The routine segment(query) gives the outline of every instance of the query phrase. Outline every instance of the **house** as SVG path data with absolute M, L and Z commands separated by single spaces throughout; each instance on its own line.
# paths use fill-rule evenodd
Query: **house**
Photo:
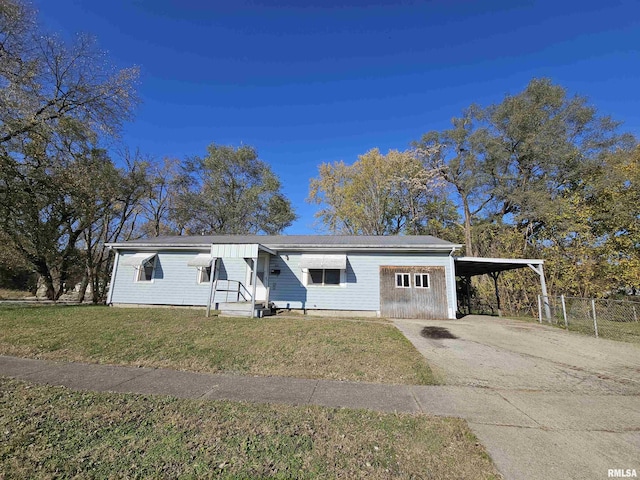
M 455 318 L 457 307 L 454 260 L 453 253 L 461 246 L 430 236 L 333 236 L 311 235 L 274 236 L 258 235 L 233 235 L 229 236 L 172 236 L 109 244 L 115 253 L 111 287 L 107 303 L 114 305 L 163 305 L 206 306 L 237 313 L 258 314 L 268 305 L 283 309 L 384 316 L 395 318 Z

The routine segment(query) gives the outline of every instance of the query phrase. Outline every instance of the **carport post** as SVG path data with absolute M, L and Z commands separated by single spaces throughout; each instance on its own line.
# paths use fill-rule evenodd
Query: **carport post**
M 500 271 L 496 272 L 490 272 L 489 274 L 493 280 L 494 282 L 494 286 L 497 303 L 498 315 L 500 317 L 502 317 L 501 305 L 499 292 L 498 285 L 498 279 L 500 272 Z
M 527 265 L 538 274 L 540 278 L 541 290 L 543 300 L 544 304 L 545 315 L 547 320 L 551 321 L 551 312 L 549 304 L 549 301 L 546 284 L 543 267 L 542 263 L 536 266 L 532 264 Z

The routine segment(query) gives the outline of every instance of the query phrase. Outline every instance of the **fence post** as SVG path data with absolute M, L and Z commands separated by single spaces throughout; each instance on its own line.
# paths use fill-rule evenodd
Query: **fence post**
M 598 329 L 596 315 L 595 299 L 592 299 L 591 304 L 592 302 L 592 308 L 594 325 L 595 337 L 598 338 Z
M 553 316 L 555 316 L 555 308 L 554 311 L 554 315 L 551 315 L 550 301 L 550 297 L 548 296 L 542 295 L 543 302 L 545 310 L 545 314 L 546 314 L 548 310 L 549 314 L 547 317 L 547 322 L 550 324 L 555 323 L 552 319 Z
M 634 322 L 638 322 L 638 319 L 636 310 L 635 306 L 632 306 L 633 312 Z
M 541 297 L 542 296 L 538 295 L 538 311 L 539 323 L 542 323 L 542 302 Z
M 568 329 L 567 313 L 566 312 L 565 298 L 564 295 L 561 295 L 561 300 L 563 315 L 564 322 L 565 324 L 565 328 Z

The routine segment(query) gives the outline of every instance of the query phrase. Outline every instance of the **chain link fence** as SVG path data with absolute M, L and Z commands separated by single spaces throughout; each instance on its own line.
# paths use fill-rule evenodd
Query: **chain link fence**
M 561 296 L 538 296 L 538 318 L 540 323 L 550 323 L 570 330 L 597 337 L 640 343 L 640 302 L 604 299 L 597 299 Z

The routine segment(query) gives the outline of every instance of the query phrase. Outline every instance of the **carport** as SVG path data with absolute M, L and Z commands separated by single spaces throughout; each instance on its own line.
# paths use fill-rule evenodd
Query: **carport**
M 546 318 L 551 318 L 551 314 L 548 297 L 543 267 L 544 260 L 540 259 L 517 259 L 495 258 L 471 257 L 454 257 L 456 276 L 465 279 L 466 291 L 466 302 L 470 312 L 470 292 L 469 287 L 471 277 L 486 274 L 493 278 L 498 311 L 500 315 L 501 309 L 500 297 L 497 283 L 500 273 L 504 271 L 530 267 L 539 276 L 541 289 L 541 296 L 544 308 Z

